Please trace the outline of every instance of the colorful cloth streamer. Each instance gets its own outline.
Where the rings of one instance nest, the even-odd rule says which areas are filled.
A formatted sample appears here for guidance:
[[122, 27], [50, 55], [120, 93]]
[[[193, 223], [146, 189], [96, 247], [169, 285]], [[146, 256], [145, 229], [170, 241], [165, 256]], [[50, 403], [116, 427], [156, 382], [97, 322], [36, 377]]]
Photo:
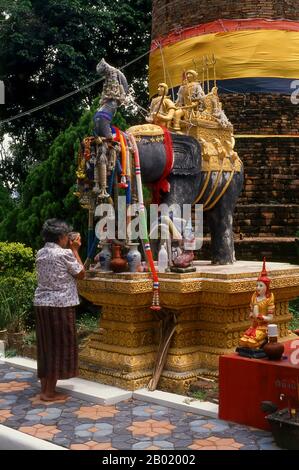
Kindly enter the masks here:
[[120, 187], [123, 188], [127, 188], [126, 176], [127, 164], [127, 163], [126, 142], [122, 131], [116, 127], [114, 125], [112, 128], [113, 133], [115, 133], [115, 135], [114, 140], [120, 143], [121, 149], [121, 163], [122, 171]]
[[142, 239], [146, 257], [147, 257], [147, 261], [151, 271], [153, 279], [153, 290], [154, 288], [153, 300], [151, 308], [153, 310], [159, 310], [161, 309], [159, 301], [159, 281], [156, 269], [155, 267], [152, 253], [148, 235], [146, 218], [145, 214], [144, 205], [142, 185], [140, 164], [139, 153], [137, 145], [135, 138], [132, 134], [128, 133], [128, 138], [133, 150], [134, 154], [135, 172], [136, 176], [137, 190], [139, 209], [140, 230], [143, 235], [143, 239]]
[[[237, 20], [226, 23], [223, 19], [221, 22], [215, 22], [184, 30], [175, 35], [154, 42], [150, 58], [150, 69], [149, 73], [150, 95], [153, 96], [156, 92], [158, 84], [164, 79], [164, 64], [171, 79], [173, 88], [182, 84], [182, 71], [194, 67], [194, 62], [198, 64], [199, 79], [201, 79], [202, 67], [202, 57], [215, 55], [217, 61], [216, 68], [216, 78], [223, 87], [230, 91], [238, 91], [237, 88], [243, 85], [242, 90], [254, 92], [256, 88], [261, 92], [285, 92], [290, 83], [299, 76], [299, 22], [258, 20]], [[252, 80], [246, 83], [234, 83], [228, 83], [229, 80]], [[210, 71], [210, 78], [213, 71], [211, 66]]]
[[153, 194], [153, 203], [160, 205], [160, 191], [166, 192], [170, 192], [170, 185], [167, 179], [173, 167], [174, 159], [172, 141], [170, 134], [167, 128], [160, 126], [164, 133], [164, 144], [166, 156], [166, 162], [164, 170], [162, 175], [158, 182], [152, 184]]

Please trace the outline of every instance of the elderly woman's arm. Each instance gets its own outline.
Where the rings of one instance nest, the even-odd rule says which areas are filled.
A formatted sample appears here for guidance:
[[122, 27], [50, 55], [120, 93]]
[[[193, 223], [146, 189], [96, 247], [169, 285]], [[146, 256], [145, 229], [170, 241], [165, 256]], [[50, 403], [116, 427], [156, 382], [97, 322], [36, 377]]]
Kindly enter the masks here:
[[81, 264], [82, 268], [82, 270], [77, 274], [73, 276], [77, 279], [84, 279], [85, 274], [85, 270], [84, 265], [81, 259], [78, 251], [81, 245], [81, 239], [80, 234], [74, 241], [70, 240], [69, 244], [72, 251], [77, 261]]

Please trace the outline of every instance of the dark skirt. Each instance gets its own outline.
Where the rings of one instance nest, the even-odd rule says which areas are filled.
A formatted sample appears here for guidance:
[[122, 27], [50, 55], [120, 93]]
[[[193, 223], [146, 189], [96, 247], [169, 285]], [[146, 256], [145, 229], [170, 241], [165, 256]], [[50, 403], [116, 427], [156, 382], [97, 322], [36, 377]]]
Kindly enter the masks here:
[[58, 380], [71, 378], [78, 375], [78, 349], [75, 319], [76, 307], [66, 307], [62, 308], [42, 306], [43, 307], [35, 307], [36, 317], [37, 352], [38, 378], [50, 378]]

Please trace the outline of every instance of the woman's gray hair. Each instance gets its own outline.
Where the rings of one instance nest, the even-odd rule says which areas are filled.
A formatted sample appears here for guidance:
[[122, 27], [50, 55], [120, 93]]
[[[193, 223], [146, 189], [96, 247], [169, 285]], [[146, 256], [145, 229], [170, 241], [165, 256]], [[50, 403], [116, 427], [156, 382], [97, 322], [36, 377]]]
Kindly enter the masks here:
[[72, 226], [61, 220], [54, 218], [53, 219], [49, 219], [45, 221], [43, 225], [41, 234], [45, 242], [51, 242], [55, 243], [58, 242], [61, 237], [67, 234], [72, 231]]

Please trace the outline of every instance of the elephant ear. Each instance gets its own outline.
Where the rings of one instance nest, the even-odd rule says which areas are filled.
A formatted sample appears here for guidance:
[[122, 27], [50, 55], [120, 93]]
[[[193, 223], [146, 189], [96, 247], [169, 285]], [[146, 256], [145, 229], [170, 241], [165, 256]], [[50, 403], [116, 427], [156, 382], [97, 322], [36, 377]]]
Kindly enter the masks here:
[[172, 138], [174, 157], [174, 163], [172, 171], [172, 174], [177, 175], [196, 175], [200, 173], [201, 169], [201, 148], [199, 142], [194, 138], [190, 136], [175, 134], [171, 133]]

